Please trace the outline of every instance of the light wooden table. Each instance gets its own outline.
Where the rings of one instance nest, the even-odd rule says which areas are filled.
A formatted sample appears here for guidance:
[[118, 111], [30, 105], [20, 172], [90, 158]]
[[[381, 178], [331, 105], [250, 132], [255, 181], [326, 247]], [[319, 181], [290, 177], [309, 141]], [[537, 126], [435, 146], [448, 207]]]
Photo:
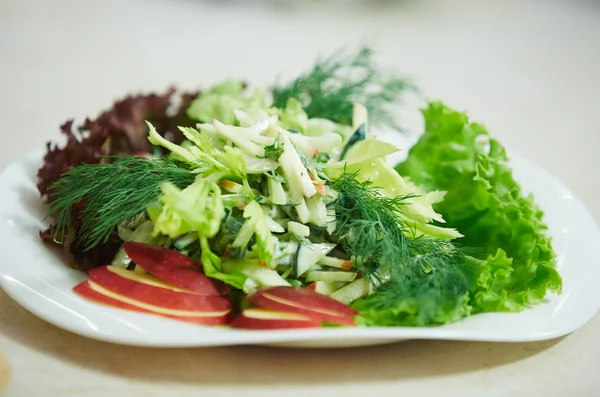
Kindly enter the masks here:
[[[562, 179], [587, 203], [596, 217], [600, 217], [598, 174], [600, 87], [600, 5], [592, 0], [502, 1], [401, 1], [398, 5], [359, 10], [353, 5], [336, 10], [330, 6], [319, 10], [314, 1], [307, 9], [267, 9], [266, 3], [177, 0], [114, 0], [87, 2], [72, 0], [0, 0], [0, 115], [2, 135], [0, 166], [58, 136], [57, 126], [67, 118], [95, 115], [117, 97], [132, 91], [161, 90], [173, 82], [181, 87], [198, 87], [228, 76], [243, 77], [258, 84], [272, 82], [280, 70], [286, 78], [307, 68], [318, 53], [327, 53], [339, 47], [368, 41], [376, 45], [381, 63], [412, 75], [430, 97], [441, 98], [459, 109], [468, 109], [474, 119], [484, 122], [501, 141], [538, 162]], [[27, 313], [2, 293], [0, 297], [0, 387], [7, 379], [6, 396], [197, 396], [249, 395], [262, 397], [288, 395], [364, 396], [379, 393], [397, 396], [506, 396], [510, 395], [577, 396], [600, 396], [600, 315], [568, 337], [540, 343], [502, 344], [411, 341], [389, 346], [337, 351], [298, 351], [251, 347], [171, 350], [156, 350], [116, 346], [88, 340], [58, 329]]]

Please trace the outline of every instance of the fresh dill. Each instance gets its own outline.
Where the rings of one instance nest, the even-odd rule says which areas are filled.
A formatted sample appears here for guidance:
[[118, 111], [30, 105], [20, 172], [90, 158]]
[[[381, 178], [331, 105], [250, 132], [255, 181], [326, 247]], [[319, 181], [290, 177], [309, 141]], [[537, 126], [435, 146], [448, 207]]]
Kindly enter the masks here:
[[284, 108], [289, 98], [295, 98], [301, 101], [309, 118], [325, 118], [342, 124], [351, 125], [352, 121], [353, 102], [360, 102], [368, 109], [370, 122], [374, 124], [386, 125], [399, 129], [395, 117], [396, 111], [392, 105], [400, 103], [403, 96], [408, 92], [415, 92], [417, 88], [406, 78], [385, 74], [375, 66], [373, 59], [373, 52], [370, 48], [364, 47], [351, 57], [338, 52], [325, 59], [319, 59], [308, 73], [301, 75], [287, 85], [275, 85], [272, 89], [275, 107]]
[[[332, 186], [340, 194], [336, 206], [336, 237], [344, 249], [354, 260], [358, 272], [374, 281], [377, 293], [356, 302], [356, 307], [366, 318], [374, 312], [377, 316], [385, 310], [399, 310], [394, 315], [388, 317], [398, 324], [411, 325], [422, 325], [443, 322], [438, 310], [448, 305], [457, 305], [457, 315], [463, 315], [468, 309], [466, 305], [468, 293], [472, 283], [471, 262], [464, 252], [449, 241], [427, 237], [411, 237], [411, 231], [402, 224], [399, 214], [403, 205], [410, 205], [407, 201], [411, 196], [389, 198], [382, 195], [367, 182], [359, 182], [352, 174], [344, 173]], [[399, 309], [403, 304], [406, 310]]]
[[127, 156], [108, 164], [81, 164], [66, 173], [50, 187], [57, 198], [51, 205], [49, 216], [55, 217], [58, 235], [64, 234], [71, 226], [73, 221], [74, 208], [81, 206], [81, 210], [76, 213], [81, 224], [78, 234], [78, 239], [88, 250], [105, 241], [117, 225], [129, 222], [145, 212], [148, 206], [157, 200], [163, 182], [171, 182], [180, 188], [184, 188], [194, 182], [195, 176], [184, 166], [166, 158], [152, 159], [135, 156]]

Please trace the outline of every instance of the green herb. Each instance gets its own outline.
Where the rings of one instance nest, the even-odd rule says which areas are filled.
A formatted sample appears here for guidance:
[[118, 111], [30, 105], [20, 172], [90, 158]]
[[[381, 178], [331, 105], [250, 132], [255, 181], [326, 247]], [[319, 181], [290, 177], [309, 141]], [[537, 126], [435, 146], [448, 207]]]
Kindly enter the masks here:
[[78, 238], [88, 250], [105, 241], [117, 225], [129, 222], [146, 211], [149, 205], [155, 203], [161, 192], [161, 183], [170, 182], [180, 188], [184, 188], [194, 182], [195, 175], [182, 165], [167, 159], [149, 159], [129, 155], [110, 164], [85, 164], [77, 166], [63, 175], [51, 188], [57, 198], [52, 204], [49, 215], [57, 218], [57, 230], [60, 236], [72, 226], [73, 208], [79, 204], [83, 206], [78, 215], [81, 222], [81, 228], [78, 233]]
[[372, 50], [368, 48], [362, 48], [353, 56], [347, 56], [339, 52], [334, 54], [328, 58], [318, 60], [309, 72], [300, 76], [287, 85], [275, 85], [272, 89], [275, 107], [285, 108], [288, 98], [295, 98], [300, 100], [309, 118], [325, 118], [343, 124], [352, 125], [352, 118], [353, 102], [359, 102], [366, 106], [369, 112], [369, 116], [371, 124], [381, 124], [399, 128], [394, 117], [396, 110], [392, 105], [399, 103], [404, 95], [410, 91], [415, 92], [416, 88], [405, 78], [386, 74], [379, 70], [375, 65], [372, 58], [373, 54]]
[[270, 145], [265, 146], [264, 151], [264, 158], [272, 160], [277, 161], [283, 152], [283, 147], [281, 137], [279, 134], [278, 136], [274, 143]]
[[391, 198], [384, 197], [367, 182], [359, 182], [352, 174], [344, 173], [332, 187], [340, 193], [336, 208], [336, 218], [337, 226], [335, 234], [345, 251], [354, 258], [356, 269], [365, 277], [369, 277], [377, 287], [377, 293], [355, 302], [355, 306], [360, 312], [365, 323], [384, 325], [426, 325], [449, 322], [449, 318], [455, 320], [468, 314], [470, 309], [467, 304], [468, 291], [472, 284], [472, 262], [464, 253], [449, 241], [427, 237], [412, 238], [410, 229], [402, 224], [399, 214], [410, 196]]

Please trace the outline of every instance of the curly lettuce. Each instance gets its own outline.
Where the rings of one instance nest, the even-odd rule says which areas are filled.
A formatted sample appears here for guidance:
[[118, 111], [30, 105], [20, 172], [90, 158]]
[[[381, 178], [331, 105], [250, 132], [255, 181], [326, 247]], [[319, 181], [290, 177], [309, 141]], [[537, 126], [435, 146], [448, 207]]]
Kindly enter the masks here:
[[549, 291], [561, 293], [562, 280], [556, 268], [555, 254], [543, 218], [543, 213], [531, 195], [525, 195], [513, 176], [504, 147], [489, 135], [485, 127], [481, 124], [470, 122], [466, 114], [452, 109], [437, 101], [433, 101], [423, 111], [425, 122], [425, 133], [411, 149], [406, 160], [395, 167], [397, 172], [428, 191], [439, 190], [447, 192], [443, 200], [434, 205], [435, 210], [441, 214], [449, 227], [455, 228], [465, 236], [459, 240], [462, 245], [478, 248], [473, 257], [479, 265], [476, 286], [469, 296], [473, 313], [497, 311], [519, 311], [541, 301]]

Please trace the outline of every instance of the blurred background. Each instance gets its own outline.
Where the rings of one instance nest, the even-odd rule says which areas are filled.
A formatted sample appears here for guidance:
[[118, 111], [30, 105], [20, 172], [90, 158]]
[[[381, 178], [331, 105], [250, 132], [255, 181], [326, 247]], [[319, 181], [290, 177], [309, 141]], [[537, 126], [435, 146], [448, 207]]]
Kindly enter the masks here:
[[[318, 55], [326, 55], [342, 47], [356, 48], [363, 43], [376, 50], [376, 60], [382, 67], [411, 77], [428, 98], [440, 98], [457, 109], [468, 110], [473, 119], [484, 123], [505, 145], [534, 159], [565, 181], [590, 204], [600, 192], [592, 181], [596, 148], [600, 142], [598, 111], [600, 107], [600, 2], [589, 0], [395, 0], [236, 0], [0, 0], [0, 118], [4, 136], [1, 167], [32, 149], [42, 149], [47, 140], [58, 140], [58, 126], [67, 119], [98, 115], [116, 99], [133, 92], [165, 91], [171, 85], [184, 89], [202, 88], [226, 77], [242, 78], [254, 84], [269, 84], [277, 80], [286, 81], [310, 67]], [[596, 216], [600, 216], [600, 207], [595, 205]]]

